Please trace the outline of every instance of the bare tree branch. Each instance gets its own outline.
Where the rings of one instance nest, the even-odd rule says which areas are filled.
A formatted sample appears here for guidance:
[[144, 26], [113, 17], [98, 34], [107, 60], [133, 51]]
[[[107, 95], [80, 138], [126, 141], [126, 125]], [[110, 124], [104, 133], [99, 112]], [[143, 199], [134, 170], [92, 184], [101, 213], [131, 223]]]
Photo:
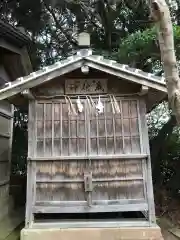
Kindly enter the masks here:
[[43, 3], [46, 9], [51, 15], [53, 18], [53, 19], [56, 24], [57, 28], [59, 28], [62, 33], [69, 42], [71, 44], [74, 46], [77, 46], [78, 45], [76, 40], [71, 37], [73, 36], [71, 36], [65, 32], [63, 28], [59, 22], [57, 18], [53, 9], [46, 4], [44, 0], [43, 1]]

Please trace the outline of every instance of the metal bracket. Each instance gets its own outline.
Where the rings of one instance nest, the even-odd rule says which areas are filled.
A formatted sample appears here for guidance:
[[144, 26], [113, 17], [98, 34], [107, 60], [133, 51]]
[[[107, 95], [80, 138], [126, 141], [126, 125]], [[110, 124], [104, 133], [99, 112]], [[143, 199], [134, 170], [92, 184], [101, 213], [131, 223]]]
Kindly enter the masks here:
[[92, 181], [92, 172], [86, 172], [88, 173], [84, 173], [84, 184], [85, 192], [92, 192], [93, 188]]
[[92, 204], [92, 192], [93, 188], [92, 179], [92, 172], [88, 172], [84, 173], [84, 185], [85, 193], [87, 193], [87, 201], [89, 208]]

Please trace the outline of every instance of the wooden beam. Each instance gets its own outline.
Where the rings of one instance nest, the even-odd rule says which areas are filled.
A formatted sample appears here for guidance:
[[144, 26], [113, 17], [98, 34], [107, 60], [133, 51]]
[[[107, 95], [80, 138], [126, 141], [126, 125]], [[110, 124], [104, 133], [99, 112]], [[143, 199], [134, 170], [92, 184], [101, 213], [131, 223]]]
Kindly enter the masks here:
[[138, 94], [139, 96], [143, 96], [147, 94], [149, 90], [149, 87], [147, 86], [142, 85], [141, 88], [140, 92]]
[[148, 154], [148, 158], [146, 161], [146, 170], [145, 174], [146, 184], [146, 196], [148, 204], [148, 218], [150, 225], [151, 226], [156, 223], [155, 211], [154, 200], [153, 188], [152, 179], [151, 161], [150, 154], [150, 150], [149, 143], [148, 130], [146, 118], [146, 105], [144, 100], [142, 98], [139, 104], [140, 116], [140, 123], [142, 131], [142, 136], [143, 152], [147, 154]]
[[89, 155], [87, 158], [83, 156], [63, 156], [45, 157], [30, 157], [29, 155], [28, 160], [31, 161], [51, 161], [68, 160], [83, 160], [87, 159], [96, 160], [101, 159], [99, 160], [112, 159], [129, 159], [131, 160], [136, 159], [145, 159], [149, 156], [146, 154], [123, 154], [119, 155], [98, 155], [100, 156]]
[[0, 39], [0, 47], [1, 47], [10, 51], [17, 54], [21, 55], [21, 50], [18, 48], [5, 41], [2, 39]]
[[105, 72], [111, 75], [113, 75], [120, 78], [121, 79], [125, 79], [125, 80], [139, 84], [145, 85], [151, 88], [156, 89], [162, 92], [167, 93], [167, 89], [165, 84], [162, 82], [158, 82], [150, 80], [148, 80], [142, 77], [138, 76], [137, 76], [132, 73], [123, 72], [116, 68], [112, 66], [108, 66], [98, 63], [98, 62], [96, 63], [89, 61], [85, 64], [91, 68], [97, 69], [97, 70]]
[[[66, 220], [62, 221], [49, 221], [45, 222], [45, 221], [33, 223], [31, 228], [34, 229], [42, 229], [46, 231], [48, 229], [57, 229], [80, 228], [80, 229], [93, 228], [97, 229], [99, 228], [103, 229], [104, 228], [112, 229], [112, 231], [115, 230], [119, 229], [120, 230], [120, 234], [122, 237], [122, 226], [127, 232], [126, 228], [128, 229], [129, 227], [138, 228], [138, 227], [142, 229], [142, 227], [145, 227], [147, 230], [149, 226], [149, 222], [145, 220], [141, 219], [137, 220], [138, 219], [132, 220], [134, 219], [123, 219], [125, 220], [119, 219], [120, 220], [116, 219], [110, 220], [110, 219], [106, 221], [102, 219], [100, 220], [91, 220], [93, 221], [88, 220], [87, 222], [86, 218], [84, 221], [80, 220], [70, 221]], [[156, 224], [153, 226], [157, 229], [158, 229]], [[46, 235], [44, 236], [47, 236], [47, 232]], [[116, 237], [113, 238], [116, 239]]]
[[26, 98], [29, 100], [35, 100], [35, 98], [31, 91], [28, 89], [26, 89], [22, 91], [21, 94]]
[[73, 71], [76, 69], [81, 67], [83, 62], [82, 59], [79, 58], [74, 61], [75, 62], [70, 62], [63, 66], [59, 68], [55, 69], [51, 71], [46, 72], [43, 74], [37, 75], [39, 74], [32, 73], [32, 76], [29, 76], [23, 79], [25, 80], [21, 81], [16, 81], [11, 88], [5, 89], [1, 89], [0, 92], [0, 100], [6, 99], [19, 93], [26, 89], [28, 89], [49, 81], [52, 79]]
[[21, 61], [26, 73], [26, 75], [30, 74], [33, 70], [30, 58], [26, 47], [23, 47], [21, 50]]
[[[87, 207], [87, 201], [83, 200], [85, 201], [53, 201], [50, 200], [46, 201], [37, 201], [35, 202], [35, 206], [37, 207], [41, 206], [42, 207], [71, 207], [75, 205], [76, 206], [82, 206]], [[93, 200], [93, 203], [95, 206], [100, 205], [116, 205], [139, 204], [144, 204], [147, 202], [143, 199], [123, 199], [119, 200]]]
[[0, 186], [1, 186], [5, 185], [9, 183], [9, 179], [5, 179], [0, 181]]
[[89, 208], [88, 206], [72, 206], [64, 207], [58, 206], [54, 207], [46, 206], [36, 206], [32, 207], [33, 211], [33, 213], [72, 213], [77, 213], [82, 212], [80, 213], [86, 212], [90, 213], [96, 212], [94, 213], [101, 212], [120, 212], [139, 211], [147, 211], [148, 209], [148, 204], [146, 203], [142, 203], [138, 204], [135, 203], [133, 204], [112, 205], [94, 205]]
[[[93, 179], [92, 182], [106, 182], [123, 181], [127, 182], [130, 181], [139, 181], [143, 180], [143, 177], [132, 177], [128, 178], [120, 177], [118, 178], [101, 178]], [[52, 183], [83, 183], [84, 181], [84, 179], [79, 179], [73, 180], [69, 179], [61, 180], [48, 180], [44, 179], [46, 180], [36, 180], [36, 183], [45, 183], [43, 184]]]

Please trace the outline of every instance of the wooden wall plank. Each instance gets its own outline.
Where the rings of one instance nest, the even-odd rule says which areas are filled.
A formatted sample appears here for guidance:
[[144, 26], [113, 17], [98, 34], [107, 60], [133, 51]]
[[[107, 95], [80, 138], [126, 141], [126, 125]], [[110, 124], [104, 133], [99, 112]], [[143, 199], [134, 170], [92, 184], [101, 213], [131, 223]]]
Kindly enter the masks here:
[[150, 152], [149, 142], [148, 131], [147, 123], [146, 118], [146, 106], [145, 101], [142, 97], [140, 103], [139, 101], [140, 119], [140, 127], [142, 130], [142, 139], [143, 153], [144, 153], [148, 154], [148, 158], [146, 163], [145, 172], [147, 186], [147, 192], [148, 210], [148, 216], [150, 224], [153, 225], [156, 221], [155, 213], [154, 198], [153, 190], [152, 177], [151, 163]]
[[136, 211], [134, 212], [141, 211], [145, 211], [149, 208], [148, 207], [146, 203], [135, 204], [137, 203], [131, 204], [126, 203], [128, 204], [110, 205], [107, 209], [107, 204], [104, 204], [100, 205], [100, 204], [89, 207], [85, 206], [80, 206], [62, 207], [46, 206], [37, 206], [33, 207], [33, 212], [36, 213], [75, 213], [79, 213], [96, 212], [94, 213], [101, 212], [129, 212]]
[[[8, 202], [9, 194], [9, 184], [11, 168], [11, 154], [12, 144], [13, 124], [13, 108], [11, 104], [10, 104], [6, 101], [0, 101], [0, 204], [0, 210], [7, 209], [6, 215], [8, 213], [9, 205], [9, 200]], [[0, 215], [1, 218], [2, 214], [1, 214]]]
[[[31, 131], [34, 123], [38, 126], [32, 130], [29, 136], [29, 144], [33, 141], [34, 146], [30, 146], [29, 153], [29, 163], [28, 190], [30, 188], [29, 199], [31, 199], [27, 205], [27, 225], [33, 223], [33, 215], [32, 210], [34, 202], [51, 202], [52, 204], [58, 202], [72, 202], [69, 206], [73, 208], [73, 202], [86, 202], [87, 198], [84, 188], [84, 175], [86, 171], [91, 171], [93, 188], [92, 195], [92, 201], [109, 201], [113, 200], [118, 204], [119, 199], [130, 200], [142, 200], [146, 201], [146, 178], [145, 167], [142, 163], [146, 164], [147, 151], [143, 152], [140, 147], [140, 134], [141, 136], [139, 120], [142, 113], [138, 113], [137, 99], [133, 98], [118, 99], [121, 112], [112, 114], [112, 106], [105, 97], [102, 101], [105, 105], [105, 113], [97, 115], [94, 111], [89, 111], [87, 99], [82, 99], [85, 109], [82, 113], [75, 114], [70, 107], [69, 103], [65, 100], [51, 101], [31, 102], [31, 117], [29, 124]], [[77, 111], [76, 106], [72, 99], [72, 105]], [[32, 150], [36, 148], [37, 141], [37, 151]], [[106, 204], [104, 202], [98, 204]]]
[[32, 224], [34, 219], [32, 211], [33, 203], [33, 197], [35, 196], [34, 185], [36, 180], [35, 177], [36, 169], [34, 168], [35, 163], [34, 163], [28, 159], [31, 157], [33, 157], [35, 156], [36, 146], [36, 130], [34, 126], [34, 125], [36, 122], [36, 105], [35, 101], [31, 100], [29, 103], [29, 110], [28, 129], [28, 150], [27, 169], [27, 183], [26, 202], [26, 210], [25, 223], [26, 227], [30, 227]]

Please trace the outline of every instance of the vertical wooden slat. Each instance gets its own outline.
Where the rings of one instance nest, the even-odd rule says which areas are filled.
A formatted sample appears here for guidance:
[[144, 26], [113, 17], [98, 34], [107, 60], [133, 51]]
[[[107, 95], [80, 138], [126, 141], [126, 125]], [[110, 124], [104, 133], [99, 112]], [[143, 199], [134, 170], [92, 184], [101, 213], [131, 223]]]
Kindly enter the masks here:
[[71, 146], [70, 148], [71, 142], [71, 125], [70, 127], [71, 123], [71, 120], [70, 113], [71, 115], [70, 108], [69, 106], [69, 111], [68, 124], [68, 155], [70, 155], [71, 151]]
[[52, 157], [54, 154], [54, 110], [55, 112], [54, 106], [55, 106], [52, 102], [52, 110], [51, 108], [52, 112], [52, 118], [51, 116], [52, 125], [52, 137], [51, 135], [52, 139], [51, 140], [53, 141], [51, 142], [52, 144], [51, 148], [52, 146]]
[[12, 149], [13, 133], [13, 124], [14, 118], [13, 120], [14, 112], [14, 107], [11, 103], [11, 110], [12, 118], [9, 120], [7, 121], [10, 121], [10, 127], [9, 125], [10, 129], [10, 132], [9, 130], [10, 134], [9, 142], [8, 157], [8, 170], [7, 175], [9, 179], [11, 172], [11, 160], [12, 156], [11, 158], [12, 153]]
[[43, 127], [44, 131], [43, 138], [43, 156], [45, 156], [46, 141], [46, 103], [44, 103], [43, 106]]
[[[84, 117], [85, 133], [85, 145], [86, 151], [85, 149], [86, 155], [86, 156], [90, 154], [91, 150], [91, 141], [90, 128], [90, 124], [91, 114], [88, 110], [87, 104], [85, 101], [84, 110]], [[87, 120], [88, 119], [90, 120]]]
[[[26, 217], [25, 221], [26, 227], [30, 227], [33, 221], [32, 205], [33, 199], [33, 194], [35, 194], [33, 191], [33, 181], [35, 181], [35, 179], [33, 179], [33, 173], [32, 162], [28, 160], [27, 161], [27, 188], [26, 195], [27, 193], [26, 200]], [[35, 101], [30, 101], [29, 104], [29, 110], [28, 129], [28, 157], [34, 157], [36, 153], [35, 154], [36, 144], [37, 144], [35, 140], [36, 139], [35, 135], [36, 133], [36, 129], [34, 126], [34, 125], [36, 122], [36, 105]]]
[[36, 127], [34, 127], [34, 125], [36, 122], [36, 102], [34, 101], [30, 101], [29, 104], [29, 112], [28, 116], [29, 114], [28, 123], [28, 157], [34, 157], [36, 154], [36, 150], [35, 152], [36, 146]]
[[147, 186], [146, 188], [147, 180], [147, 163], [146, 165], [147, 161], [148, 160], [144, 159], [142, 161], [142, 174], [143, 178], [144, 190], [144, 197], [146, 201], [148, 200], [147, 197]]
[[106, 108], [107, 104], [106, 106], [107, 103], [105, 99], [104, 104], [104, 114], [105, 128], [105, 136], [106, 148], [106, 154], [108, 154], [108, 150], [107, 149], [108, 149], [107, 138], [107, 127], [106, 114]]
[[146, 119], [146, 108], [145, 101], [142, 97], [139, 102], [140, 118], [140, 129], [142, 129], [142, 142], [144, 151], [148, 154], [147, 165], [147, 191], [148, 207], [149, 209], [148, 213], [149, 221], [150, 225], [153, 225], [156, 221], [155, 213], [154, 198], [153, 190], [152, 177], [151, 162], [150, 153], [149, 140], [148, 135], [148, 131]]
[[123, 146], [123, 150], [122, 148], [124, 154], [125, 152], [125, 148], [124, 135], [124, 127], [123, 114], [122, 101], [121, 99], [120, 102], [120, 107], [121, 115], [122, 129], [122, 136]]
[[[35, 205], [36, 199], [36, 162], [34, 162], [36, 161], [32, 162], [32, 173], [31, 178], [32, 186], [31, 190], [32, 188], [31, 192], [32, 190], [32, 197], [31, 208]], [[34, 222], [34, 215], [32, 211], [32, 216]]]
[[64, 103], [60, 102], [60, 153], [62, 157], [63, 152], [62, 147], [62, 107], [63, 109], [62, 104]]
[[96, 118], [97, 131], [96, 135], [97, 149], [97, 154], [101, 153], [100, 152], [100, 150], [99, 147], [100, 149], [99, 142], [99, 127], [98, 114], [97, 113], [95, 114]]
[[132, 130], [131, 121], [132, 117], [131, 108], [131, 101], [130, 99], [128, 107], [129, 117], [129, 126], [130, 134], [129, 132], [130, 136], [130, 143], [131, 147], [130, 145], [131, 153], [133, 149], [132, 146], [133, 143], [131, 142], [133, 141], [132, 138]]
[[78, 139], [79, 131], [79, 121], [77, 116], [76, 121], [76, 145], [77, 149], [76, 147], [77, 151], [77, 155], [79, 155], [79, 137]]
[[34, 109], [33, 108], [34, 114], [34, 124], [35, 122], [34, 133], [33, 131], [34, 135], [34, 141], [33, 145], [34, 149], [34, 156], [37, 156], [37, 103], [36, 101], [33, 107]]
[[25, 223], [26, 227], [30, 227], [34, 219], [33, 220], [32, 207], [32, 163], [33, 162], [29, 161], [27, 163], [27, 183], [26, 200], [26, 210]]
[[137, 130], [139, 130], [140, 144], [140, 151], [141, 153], [145, 153], [143, 149], [142, 134], [145, 134], [143, 133], [142, 132], [141, 119], [141, 115], [139, 115], [144, 113], [140, 112], [140, 103], [138, 99], [137, 103], [137, 107], [138, 119], [138, 125], [139, 129]]
[[[112, 114], [113, 126], [113, 131], [114, 145], [114, 154], [116, 154], [116, 131], [115, 128], [116, 130], [115, 125], [115, 116], [116, 115]], [[114, 100], [113, 99], [113, 101], [114, 101]]]

